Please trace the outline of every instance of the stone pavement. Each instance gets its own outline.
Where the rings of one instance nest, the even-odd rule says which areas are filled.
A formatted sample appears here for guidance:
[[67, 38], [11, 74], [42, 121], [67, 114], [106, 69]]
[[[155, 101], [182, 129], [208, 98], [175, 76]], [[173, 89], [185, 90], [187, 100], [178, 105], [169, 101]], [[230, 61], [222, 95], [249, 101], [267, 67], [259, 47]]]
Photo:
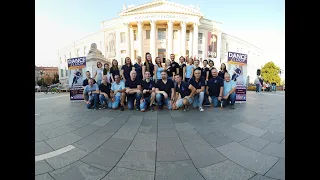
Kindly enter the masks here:
[[236, 105], [236, 109], [232, 110], [228, 108], [205, 108], [205, 112], [199, 112], [196, 108], [187, 112], [165, 110], [145, 113], [127, 110], [123, 111], [106, 109], [95, 111], [86, 109], [83, 102], [70, 103], [68, 93], [50, 94], [36, 93], [35, 106], [35, 180], [85, 180], [163, 180], [167, 179], [174, 180], [188, 179], [193, 180], [264, 180], [285, 179], [285, 135], [284, 92], [268, 92], [262, 93], [248, 92], [248, 102]]

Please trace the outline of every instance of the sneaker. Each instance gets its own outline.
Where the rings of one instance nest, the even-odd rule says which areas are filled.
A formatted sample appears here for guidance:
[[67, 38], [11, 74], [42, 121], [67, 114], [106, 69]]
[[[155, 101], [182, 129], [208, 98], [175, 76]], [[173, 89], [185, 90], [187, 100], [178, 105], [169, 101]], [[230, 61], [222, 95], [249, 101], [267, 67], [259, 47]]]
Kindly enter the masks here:
[[120, 106], [120, 111], [124, 111], [124, 107], [122, 106]]
[[150, 108], [151, 112], [155, 111], [154, 110], [154, 108], [152, 104]]
[[138, 111], [140, 111], [140, 108], [138, 107], [135, 109]]
[[235, 109], [235, 105], [231, 105], [230, 107], [231, 109]]
[[205, 110], [201, 107], [199, 107], [199, 111], [203, 112]]

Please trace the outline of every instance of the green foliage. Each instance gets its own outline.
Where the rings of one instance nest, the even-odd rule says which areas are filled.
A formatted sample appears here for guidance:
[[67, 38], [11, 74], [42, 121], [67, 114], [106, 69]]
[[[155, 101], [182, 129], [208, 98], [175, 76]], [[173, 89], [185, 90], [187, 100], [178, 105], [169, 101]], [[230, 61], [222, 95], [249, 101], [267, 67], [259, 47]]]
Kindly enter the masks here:
[[271, 61], [267, 63], [262, 67], [261, 71], [261, 75], [265, 83], [266, 82], [268, 81], [270, 83], [274, 82], [278, 85], [280, 85], [280, 83], [281, 79], [279, 73], [280, 75], [280, 67], [277, 66]]
[[52, 81], [52, 84], [56, 84], [59, 83], [59, 77], [58, 73], [55, 73]]
[[254, 85], [249, 85], [247, 88], [248, 91], [256, 91], [256, 86]]

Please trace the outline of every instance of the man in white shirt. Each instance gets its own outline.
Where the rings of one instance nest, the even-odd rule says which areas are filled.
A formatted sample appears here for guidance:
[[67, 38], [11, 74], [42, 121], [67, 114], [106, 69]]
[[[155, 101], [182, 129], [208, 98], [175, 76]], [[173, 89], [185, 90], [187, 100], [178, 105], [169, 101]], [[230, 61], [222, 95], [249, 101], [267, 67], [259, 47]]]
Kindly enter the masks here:
[[236, 89], [236, 85], [235, 81], [231, 80], [230, 79], [230, 74], [226, 73], [225, 73], [223, 93], [222, 102], [222, 106], [224, 107], [230, 104], [230, 108], [233, 109], [235, 108], [234, 103], [235, 105], [236, 96], [236, 92], [235, 94]]

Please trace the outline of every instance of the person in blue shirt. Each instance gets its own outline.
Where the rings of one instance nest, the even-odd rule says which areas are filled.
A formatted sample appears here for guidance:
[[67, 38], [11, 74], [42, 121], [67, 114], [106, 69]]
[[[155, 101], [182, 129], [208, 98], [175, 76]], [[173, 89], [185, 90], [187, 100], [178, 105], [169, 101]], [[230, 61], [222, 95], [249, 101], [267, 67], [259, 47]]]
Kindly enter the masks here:
[[[177, 99], [175, 103], [173, 105], [173, 109], [178, 109], [183, 106], [184, 106], [184, 111], [188, 111], [189, 110], [189, 106], [192, 104], [193, 100], [193, 95], [195, 94], [196, 90], [192, 85], [187, 82], [182, 81], [180, 74], [176, 74], [174, 78], [176, 83], [175, 89], [176, 93], [176, 95], [175, 99]], [[179, 93], [181, 98], [179, 100]]]
[[83, 97], [88, 109], [90, 109], [93, 105], [95, 110], [97, 110], [98, 109], [99, 93], [100, 92], [97, 84], [94, 84], [94, 82], [92, 78], [90, 78], [88, 82], [89, 84], [86, 86], [85, 87], [83, 93]]
[[115, 75], [114, 78], [115, 82], [112, 83], [110, 94], [112, 104], [111, 102], [111, 105], [112, 109], [117, 109], [119, 106], [120, 103], [120, 110], [122, 111], [124, 110], [124, 106], [125, 96], [126, 98], [125, 89], [126, 91], [125, 85], [123, 81], [120, 81], [120, 77], [119, 75]]
[[188, 63], [186, 66], [185, 83], [186, 82], [190, 81], [189, 80], [193, 75], [194, 66], [193, 63], [193, 59], [190, 58]]
[[194, 71], [194, 77], [192, 77], [189, 81], [189, 82], [196, 90], [194, 97], [193, 106], [193, 108], [199, 107], [199, 111], [203, 112], [204, 110], [202, 106], [204, 98], [205, 82], [205, 80], [202, 76], [201, 78], [201, 70], [198, 70], [198, 69]]
[[230, 104], [230, 108], [233, 109], [235, 108], [234, 103], [235, 105], [236, 95], [236, 82], [232, 80], [230, 80], [230, 74], [229, 74], [226, 72], [225, 71], [224, 77], [225, 77], [223, 90], [222, 105], [224, 107], [225, 107]]
[[140, 100], [142, 96], [141, 89], [141, 81], [136, 78], [136, 71], [134, 70], [133, 69], [130, 73], [130, 78], [127, 79], [125, 83], [126, 91], [128, 105], [128, 109], [131, 110], [134, 108], [134, 101], [136, 101], [136, 107], [137, 111], [140, 111]]
[[140, 104], [140, 110], [143, 112], [145, 112], [148, 106], [150, 107], [151, 111], [154, 111], [153, 104], [156, 95], [155, 94], [155, 85], [154, 81], [150, 78], [151, 75], [149, 71], [145, 71], [145, 80], [143, 80], [141, 84], [142, 88], [142, 96]]

